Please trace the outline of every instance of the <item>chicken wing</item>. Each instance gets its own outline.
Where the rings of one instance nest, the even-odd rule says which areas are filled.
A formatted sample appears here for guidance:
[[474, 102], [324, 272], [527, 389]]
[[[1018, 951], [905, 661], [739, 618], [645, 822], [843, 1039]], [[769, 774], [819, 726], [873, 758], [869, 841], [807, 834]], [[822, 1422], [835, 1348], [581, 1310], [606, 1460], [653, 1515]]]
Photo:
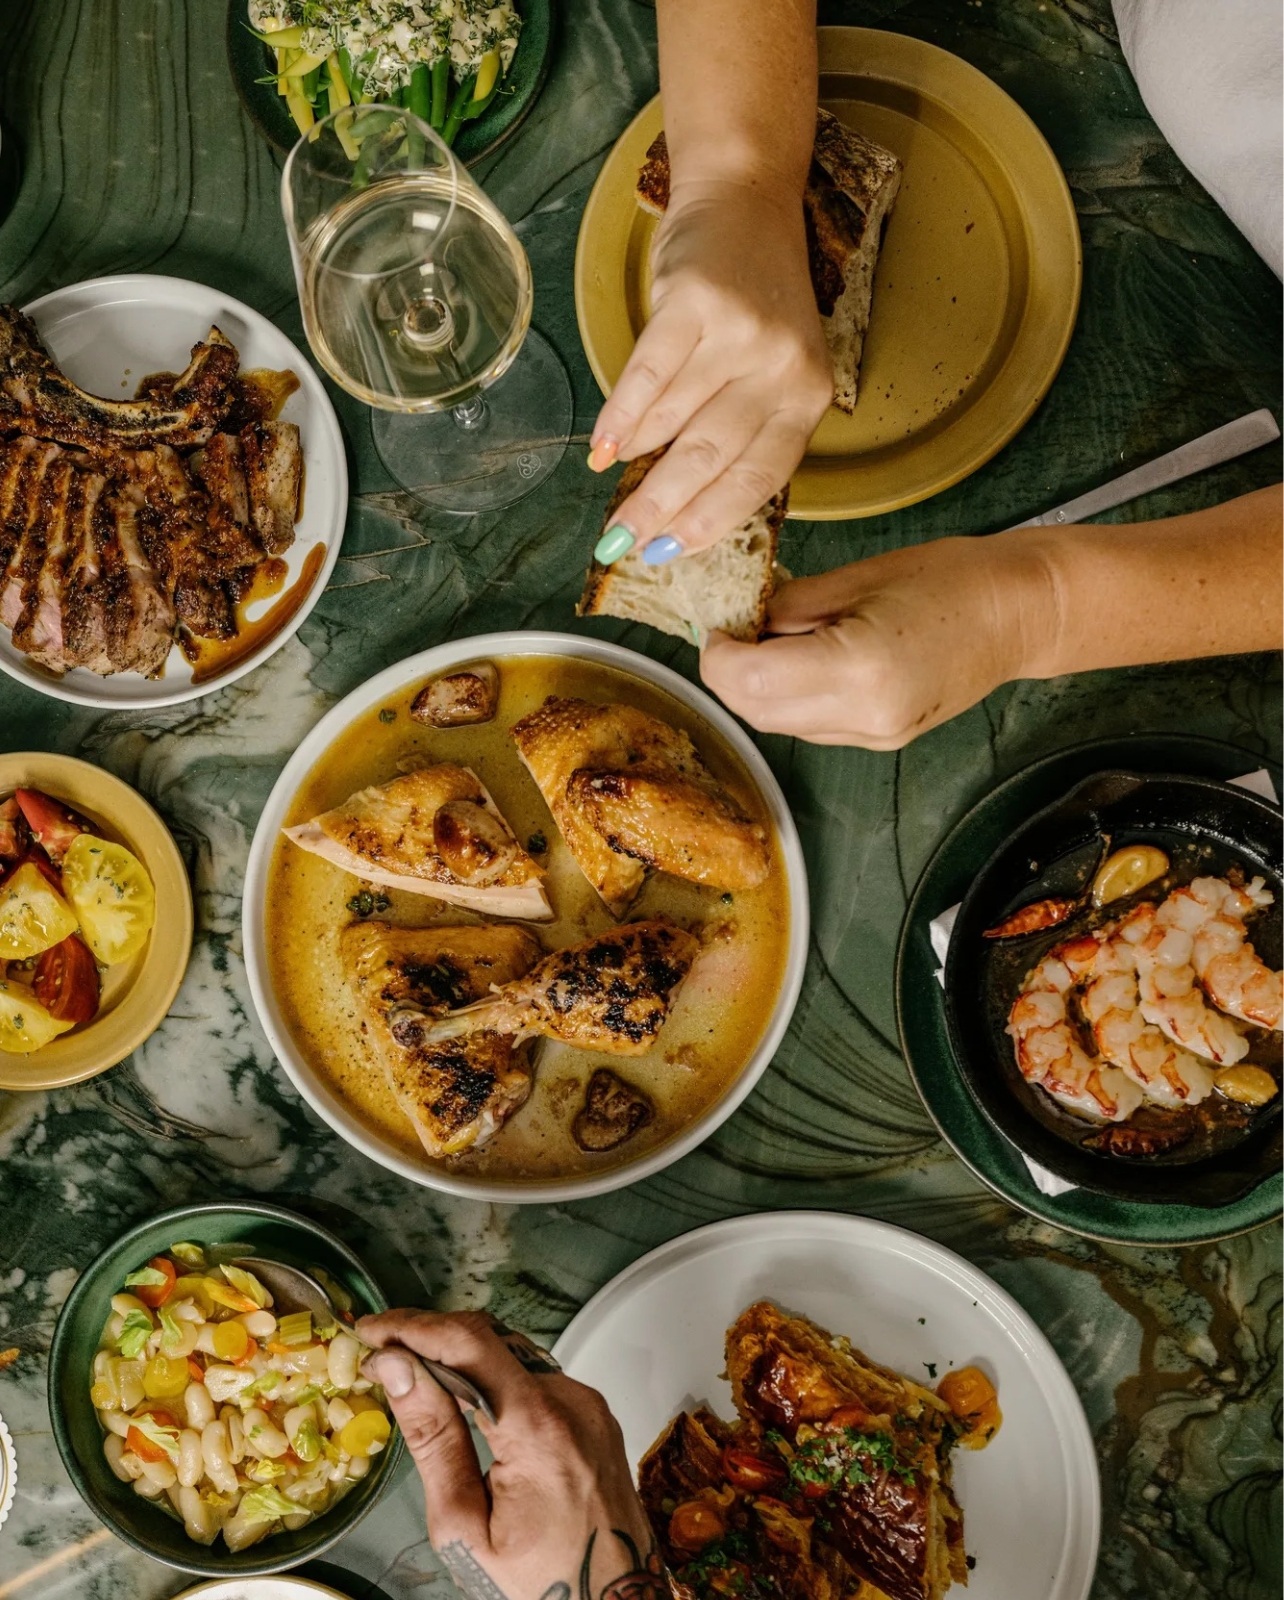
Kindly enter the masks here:
[[426, 1041], [464, 1038], [482, 1029], [520, 1039], [541, 1035], [578, 1048], [625, 1056], [644, 1055], [656, 1040], [699, 949], [697, 937], [662, 918], [631, 924], [547, 956], [522, 977], [501, 987], [490, 997], [443, 1017], [426, 1028]]
[[469, 768], [444, 763], [420, 768], [385, 784], [358, 791], [336, 808], [284, 831], [295, 843], [370, 883], [425, 895], [478, 911], [526, 920], [546, 920], [553, 915], [542, 884], [540, 868], [519, 845], [485, 787]]
[[510, 1036], [480, 1030], [463, 1039], [434, 1043], [424, 1042], [430, 1018], [484, 995], [492, 983], [506, 983], [525, 973], [540, 955], [539, 943], [525, 930], [509, 926], [408, 929], [369, 920], [346, 927], [340, 935], [342, 963], [363, 1015], [362, 1028], [395, 1096], [431, 1156], [452, 1156], [483, 1144], [530, 1095], [532, 1076], [525, 1049]]
[[[511, 729], [520, 755], [536, 782], [574, 858], [614, 916], [622, 916], [640, 890], [649, 866], [721, 888], [741, 888], [762, 881], [771, 865], [765, 829], [749, 821], [705, 765], [687, 734], [632, 706], [551, 697]], [[604, 787], [597, 782], [609, 775], [613, 781]]]

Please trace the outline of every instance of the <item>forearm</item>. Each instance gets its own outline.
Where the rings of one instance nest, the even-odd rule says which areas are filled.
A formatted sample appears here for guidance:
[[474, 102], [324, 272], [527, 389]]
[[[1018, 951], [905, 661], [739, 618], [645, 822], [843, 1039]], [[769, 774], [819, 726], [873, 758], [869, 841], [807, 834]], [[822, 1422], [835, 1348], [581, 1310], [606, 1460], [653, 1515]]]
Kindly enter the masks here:
[[1077, 671], [1281, 648], [1283, 624], [1281, 598], [1282, 521], [1279, 485], [1198, 512], [1154, 522], [1108, 526], [1083, 525], [1054, 529], [1016, 530], [990, 540], [1025, 578], [1020, 588], [1021, 677], [1047, 678]]
[[815, 0], [657, 0], [661, 86], [674, 190], [710, 182], [729, 182], [801, 196], [814, 142], [817, 95]]

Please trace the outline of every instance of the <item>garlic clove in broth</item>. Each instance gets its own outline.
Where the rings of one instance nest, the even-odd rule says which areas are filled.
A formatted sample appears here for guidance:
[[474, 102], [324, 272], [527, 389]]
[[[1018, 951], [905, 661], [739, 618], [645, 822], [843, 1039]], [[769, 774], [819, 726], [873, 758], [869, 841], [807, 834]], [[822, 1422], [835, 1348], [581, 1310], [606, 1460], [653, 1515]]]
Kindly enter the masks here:
[[1240, 1104], [1255, 1107], [1265, 1105], [1279, 1093], [1279, 1086], [1271, 1074], [1262, 1068], [1242, 1062], [1218, 1072], [1214, 1079], [1214, 1086], [1220, 1094]]
[[1151, 845], [1130, 845], [1115, 851], [1103, 862], [1093, 878], [1091, 897], [1094, 906], [1099, 907], [1135, 893], [1163, 876], [1169, 870], [1169, 859], [1163, 851]]

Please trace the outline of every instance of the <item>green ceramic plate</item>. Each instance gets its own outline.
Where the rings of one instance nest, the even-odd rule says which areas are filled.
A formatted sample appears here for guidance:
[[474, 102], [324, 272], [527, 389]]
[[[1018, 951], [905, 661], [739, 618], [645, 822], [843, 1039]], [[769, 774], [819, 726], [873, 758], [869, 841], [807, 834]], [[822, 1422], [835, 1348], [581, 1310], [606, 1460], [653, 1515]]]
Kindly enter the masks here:
[[279, 1207], [253, 1202], [182, 1206], [135, 1226], [84, 1270], [58, 1318], [50, 1353], [48, 1396], [52, 1427], [65, 1467], [84, 1501], [116, 1535], [144, 1553], [182, 1571], [211, 1577], [260, 1576], [287, 1570], [335, 1545], [370, 1508], [391, 1480], [404, 1444], [398, 1431], [369, 1473], [337, 1506], [300, 1530], [280, 1533], [239, 1553], [229, 1552], [221, 1540], [206, 1548], [189, 1539], [179, 1522], [114, 1477], [102, 1453], [102, 1431], [89, 1398], [90, 1372], [111, 1300], [126, 1274], [181, 1239], [203, 1244], [237, 1242], [252, 1246], [255, 1252], [305, 1268], [319, 1265], [342, 1283], [362, 1310], [379, 1311], [389, 1307], [383, 1291], [353, 1252], [325, 1228]]
[[947, 1143], [980, 1180], [1014, 1206], [1066, 1230], [1103, 1241], [1142, 1245], [1186, 1245], [1232, 1236], [1273, 1220], [1282, 1212], [1280, 1175], [1264, 1182], [1247, 1197], [1214, 1211], [1204, 1207], [1128, 1202], [1079, 1189], [1053, 1198], [1039, 1193], [1018, 1151], [984, 1119], [957, 1071], [948, 1038], [943, 995], [929, 938], [930, 919], [962, 899], [976, 872], [1008, 835], [1032, 815], [1096, 772], [1120, 768], [1145, 772], [1179, 772], [1225, 780], [1263, 766], [1262, 758], [1214, 741], [1176, 735], [1155, 735], [1087, 743], [1047, 757], [1008, 778], [966, 814], [938, 848], [914, 890], [901, 931], [896, 968], [896, 997], [899, 1037], [909, 1069], [927, 1109]]
[[[517, 48], [503, 87], [483, 116], [463, 125], [453, 147], [465, 165], [472, 165], [491, 153], [514, 134], [531, 109], [546, 78], [551, 57], [554, 27], [553, 0], [516, 0], [523, 21]], [[246, 0], [228, 0], [227, 47], [230, 70], [244, 108], [259, 132], [278, 152], [286, 155], [298, 140], [298, 132], [285, 103], [272, 86], [258, 82], [271, 68], [265, 48], [247, 28]]]

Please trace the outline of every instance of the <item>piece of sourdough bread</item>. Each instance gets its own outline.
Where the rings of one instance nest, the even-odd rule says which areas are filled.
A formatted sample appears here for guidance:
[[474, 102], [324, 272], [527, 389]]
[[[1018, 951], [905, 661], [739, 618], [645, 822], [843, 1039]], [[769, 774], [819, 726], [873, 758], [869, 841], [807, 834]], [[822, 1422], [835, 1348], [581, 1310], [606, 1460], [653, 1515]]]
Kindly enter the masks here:
[[[804, 216], [811, 278], [835, 376], [834, 404], [849, 415], [855, 407], [863, 348], [870, 317], [874, 275], [886, 221], [899, 189], [902, 171], [900, 160], [891, 152], [860, 135], [823, 108], [818, 108], [813, 158], [804, 194]], [[669, 202], [671, 168], [663, 130], [649, 146], [636, 188], [637, 203], [651, 214], [662, 215]]]
[[[636, 549], [609, 566], [592, 562], [576, 613], [581, 616], [600, 615], [641, 622], [701, 646], [708, 631], [721, 630], [740, 640], [757, 641], [765, 626], [768, 603], [781, 573], [776, 564], [779, 531], [786, 515], [788, 488], [778, 493], [743, 526], [710, 548], [684, 556], [662, 566], [647, 566]], [[608, 527], [618, 506], [636, 489], [662, 450], [627, 463], [602, 524]]]

